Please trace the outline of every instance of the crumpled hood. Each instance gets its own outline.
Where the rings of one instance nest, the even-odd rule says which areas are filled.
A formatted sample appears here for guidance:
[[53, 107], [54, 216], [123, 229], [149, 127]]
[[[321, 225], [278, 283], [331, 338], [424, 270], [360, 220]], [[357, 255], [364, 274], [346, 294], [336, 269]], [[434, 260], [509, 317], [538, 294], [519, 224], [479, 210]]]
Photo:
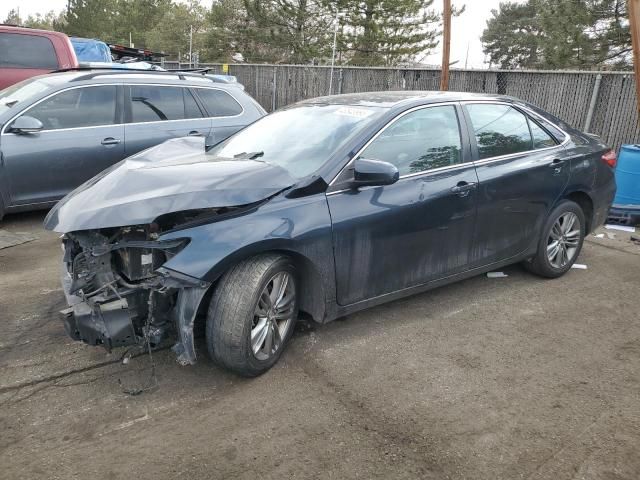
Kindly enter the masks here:
[[237, 206], [258, 202], [294, 184], [295, 180], [283, 168], [257, 160], [222, 160], [205, 154], [204, 138], [188, 137], [169, 140], [157, 146], [134, 155], [105, 170], [64, 197], [49, 213], [43, 223], [46, 229], [62, 233], [82, 230], [148, 224], [162, 214], [194, 209]]

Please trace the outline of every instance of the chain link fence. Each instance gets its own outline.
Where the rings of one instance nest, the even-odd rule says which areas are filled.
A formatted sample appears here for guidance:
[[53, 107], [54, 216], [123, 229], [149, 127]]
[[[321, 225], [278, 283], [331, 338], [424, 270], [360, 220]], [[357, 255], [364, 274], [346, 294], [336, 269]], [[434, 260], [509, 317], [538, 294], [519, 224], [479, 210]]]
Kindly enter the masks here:
[[[640, 143], [640, 131], [633, 73], [623, 72], [529, 71], [464, 70], [451, 70], [449, 89], [455, 91], [511, 95], [529, 102], [557, 116], [576, 128], [598, 134], [611, 146], [617, 149], [623, 143]], [[393, 90], [439, 90], [440, 69], [410, 69], [355, 67], [335, 67], [331, 76], [331, 67], [321, 66], [228, 64], [229, 71], [266, 110], [271, 111], [300, 100], [330, 94]], [[198, 68], [212, 68], [211, 73], [222, 73], [222, 64], [200, 64]], [[187, 68], [186, 64], [164, 62], [164, 68]]]

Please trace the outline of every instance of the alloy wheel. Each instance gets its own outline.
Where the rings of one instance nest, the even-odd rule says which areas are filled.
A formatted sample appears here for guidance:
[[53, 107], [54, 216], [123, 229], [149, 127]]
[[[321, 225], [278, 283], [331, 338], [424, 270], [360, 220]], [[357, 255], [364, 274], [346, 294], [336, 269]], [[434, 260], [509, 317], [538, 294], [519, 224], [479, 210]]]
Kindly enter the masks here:
[[284, 270], [275, 274], [267, 283], [260, 295], [255, 311], [251, 329], [251, 346], [253, 353], [258, 360], [266, 360], [276, 353], [285, 338], [292, 323], [296, 305], [295, 290], [295, 281], [292, 274]]
[[554, 268], [561, 269], [567, 266], [574, 259], [580, 243], [581, 231], [580, 221], [577, 215], [572, 212], [565, 212], [555, 221], [549, 235], [547, 243], [547, 254], [549, 262]]

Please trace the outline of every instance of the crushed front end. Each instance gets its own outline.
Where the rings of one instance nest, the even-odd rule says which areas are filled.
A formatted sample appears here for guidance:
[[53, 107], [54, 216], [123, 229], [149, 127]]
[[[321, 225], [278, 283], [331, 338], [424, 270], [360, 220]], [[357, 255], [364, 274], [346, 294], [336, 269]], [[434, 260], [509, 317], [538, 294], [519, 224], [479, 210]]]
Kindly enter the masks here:
[[62, 311], [65, 330], [73, 339], [83, 341], [91, 345], [102, 345], [109, 351], [113, 348], [148, 343], [152, 346], [157, 345], [171, 333], [177, 333], [178, 342], [174, 348], [182, 364], [195, 362], [195, 353], [193, 347], [193, 328], [197, 307], [210, 284], [163, 268], [163, 264], [187, 245], [189, 239], [180, 239], [163, 241], [158, 238], [157, 223], [144, 226], [124, 227], [66, 233], [63, 237], [63, 258], [62, 281], [69, 308]]

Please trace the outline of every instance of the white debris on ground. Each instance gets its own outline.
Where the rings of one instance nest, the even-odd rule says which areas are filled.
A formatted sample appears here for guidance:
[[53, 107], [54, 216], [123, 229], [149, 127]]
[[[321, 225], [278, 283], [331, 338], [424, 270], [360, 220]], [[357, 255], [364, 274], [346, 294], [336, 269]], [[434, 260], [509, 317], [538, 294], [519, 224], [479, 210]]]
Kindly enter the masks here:
[[580, 264], [574, 263], [571, 268], [574, 269], [579, 269], [586, 270], [588, 268], [587, 265], [583, 264]]
[[488, 278], [504, 278], [509, 276], [503, 272], [487, 272], [487, 274], [486, 274]]
[[617, 230], [631, 233], [635, 233], [636, 229], [636, 228], [632, 226], [618, 225], [607, 224], [606, 226], [605, 224], [605, 228], [609, 230]]

